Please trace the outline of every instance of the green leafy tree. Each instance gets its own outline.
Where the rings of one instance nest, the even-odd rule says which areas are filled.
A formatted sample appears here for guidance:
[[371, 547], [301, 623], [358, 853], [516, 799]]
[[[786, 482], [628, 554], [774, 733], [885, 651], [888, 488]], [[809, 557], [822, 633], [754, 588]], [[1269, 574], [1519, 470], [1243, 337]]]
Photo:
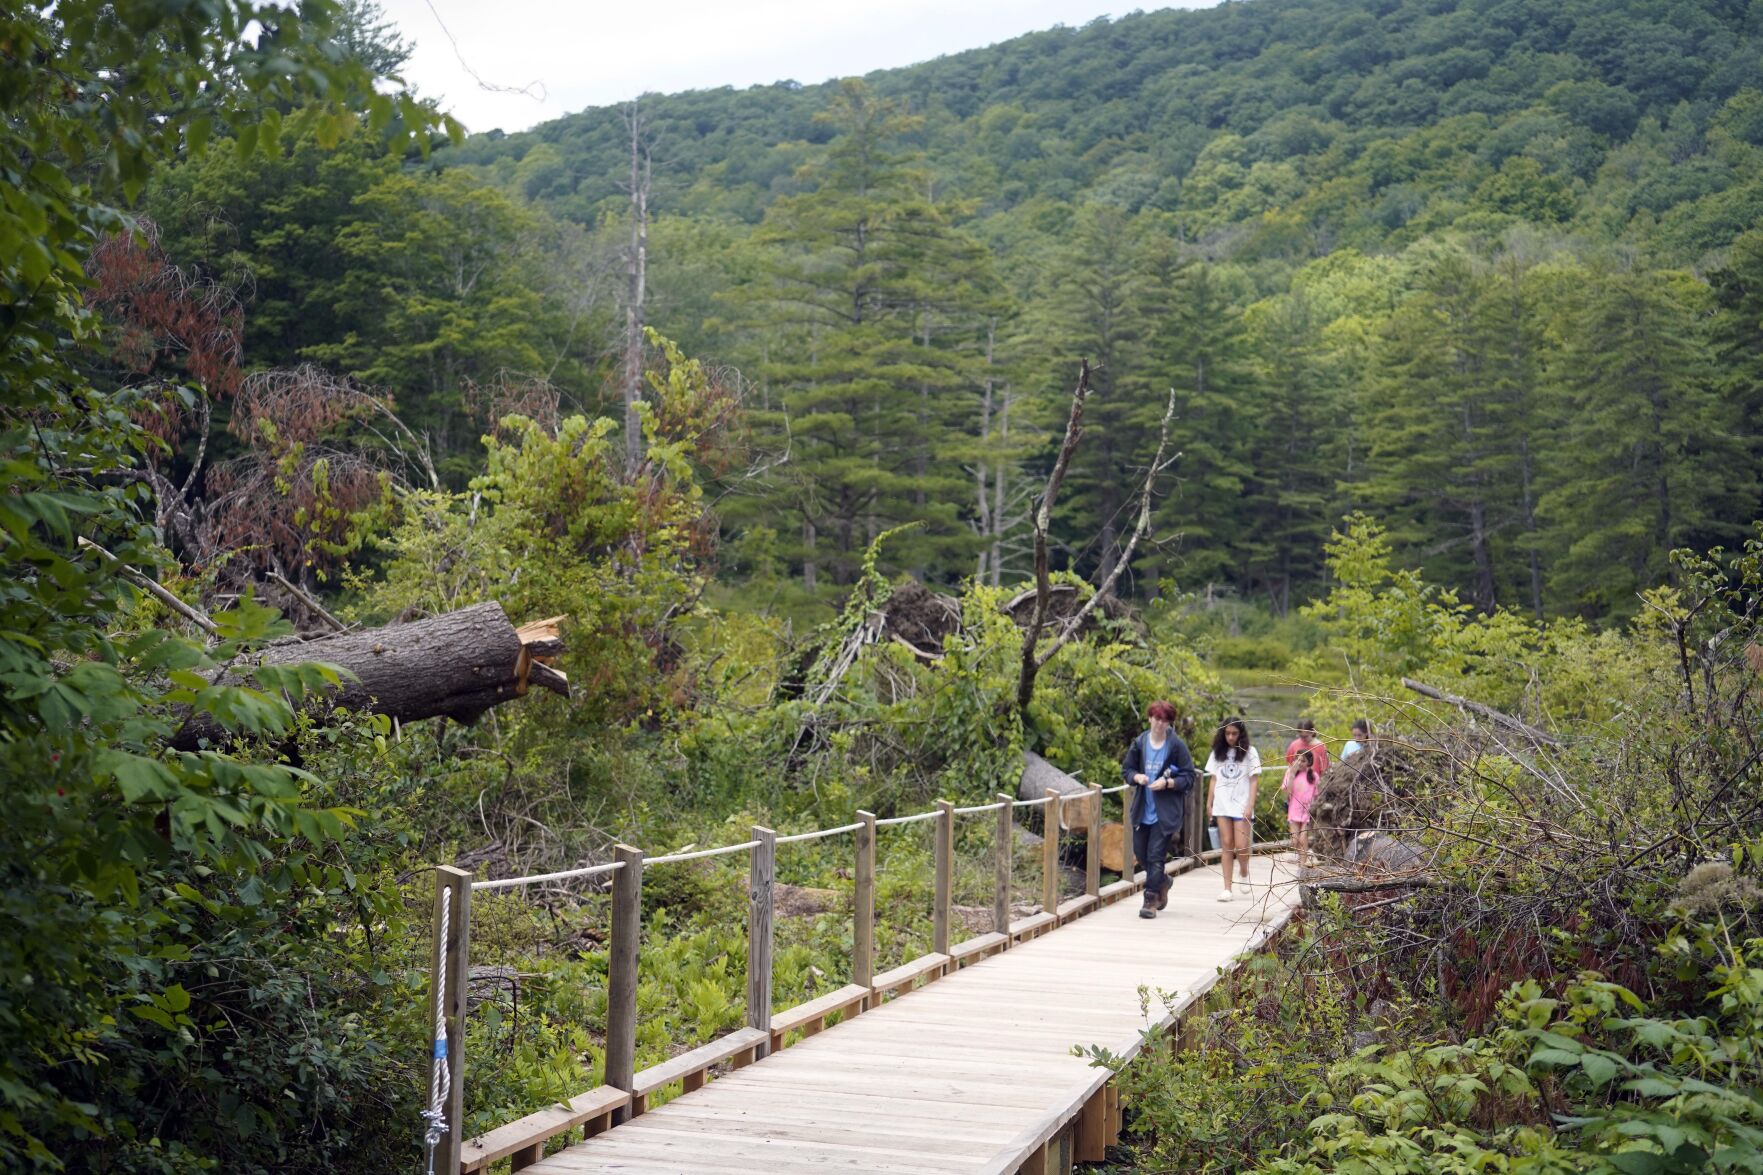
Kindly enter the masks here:
[[500, 373], [543, 378], [571, 358], [565, 350], [568, 331], [555, 302], [545, 300], [531, 274], [545, 265], [538, 217], [517, 200], [456, 170], [435, 176], [400, 172], [386, 175], [352, 202], [358, 214], [336, 232], [335, 246], [346, 267], [328, 292], [337, 320], [350, 326], [343, 338], [307, 346], [304, 353], [392, 394], [404, 407], [411, 425], [428, 431], [444, 467], [461, 476], [473, 465], [462, 450], [477, 437], [482, 417], [470, 400], [474, 385], [490, 385]]
[[[197, 1170], [232, 1154], [239, 1169], [316, 1165], [341, 1134], [288, 1129], [282, 1097], [310, 1093], [307, 1122], [342, 1123], [323, 1091], [360, 1080], [294, 1016], [263, 1016], [254, 1039], [238, 1033], [227, 1016], [270, 1011], [247, 987], [271, 970], [262, 958], [210, 956], [211, 918], [263, 932], [265, 894], [329, 891], [327, 876], [303, 871], [344, 833], [351, 812], [325, 803], [307, 775], [265, 756], [165, 749], [184, 708], [206, 711], [239, 736], [275, 740], [294, 729], [293, 701], [334, 677], [319, 667], [257, 671], [250, 686], [213, 685], [219, 667], [278, 630], [271, 616], [251, 603], [213, 619], [208, 643], [159, 629], [121, 565], [153, 569], [165, 559], [128, 470], [154, 441], [131, 418], [132, 396], [93, 387], [69, 361], [95, 324], [82, 302], [86, 254], [105, 233], [118, 229], [156, 168], [224, 133], [247, 151], [277, 139], [285, 123], [335, 140], [366, 125], [403, 145], [439, 120], [407, 94], [376, 94], [372, 71], [327, 40], [335, 8], [224, 2], [194, 7], [73, 1], [0, 14], [0, 270], [0, 456], [8, 492], [0, 497], [0, 555], [8, 587], [0, 598], [0, 772], [8, 781], [8, 818], [0, 828], [0, 1026], [13, 1044], [0, 1059], [0, 1164], [10, 1169]], [[252, 1075], [218, 1060], [249, 1054]], [[307, 1058], [303, 1074], [281, 1063], [297, 1051]], [[168, 1114], [160, 1098], [180, 1100], [186, 1113]], [[114, 558], [79, 545], [83, 537], [109, 548]]]

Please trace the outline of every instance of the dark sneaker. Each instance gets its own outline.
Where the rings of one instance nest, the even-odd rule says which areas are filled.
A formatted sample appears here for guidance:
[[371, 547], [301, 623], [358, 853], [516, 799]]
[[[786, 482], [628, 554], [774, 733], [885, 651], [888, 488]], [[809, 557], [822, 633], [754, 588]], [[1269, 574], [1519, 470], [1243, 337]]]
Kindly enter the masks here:
[[1161, 910], [1167, 907], [1169, 899], [1169, 895], [1172, 885], [1163, 888], [1159, 893], [1157, 899], [1157, 909]]
[[1154, 919], [1157, 915], [1158, 907], [1146, 903], [1139, 912], [1139, 917], [1146, 919]]

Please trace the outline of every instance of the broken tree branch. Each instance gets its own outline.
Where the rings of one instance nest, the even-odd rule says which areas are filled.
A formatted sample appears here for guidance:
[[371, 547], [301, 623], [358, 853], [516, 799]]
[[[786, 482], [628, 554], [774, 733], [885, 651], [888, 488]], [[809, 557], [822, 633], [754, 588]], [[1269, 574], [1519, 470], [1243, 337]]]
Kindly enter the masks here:
[[322, 606], [315, 597], [289, 580], [279, 572], [271, 571], [268, 577], [278, 584], [314, 613], [336, 632], [347, 631], [348, 626]]
[[1491, 722], [1540, 744], [1556, 747], [1563, 745], [1557, 737], [1483, 704], [1447, 692], [1414, 680], [1403, 677], [1402, 684], [1408, 689], [1422, 695], [1451, 705], [1484, 718]]
[[187, 604], [161, 585], [137, 570], [123, 563], [104, 547], [82, 536], [78, 540], [78, 546], [95, 551], [125, 577], [217, 640], [220, 636], [220, 630], [209, 617]]
[[[324, 662], [347, 671], [343, 682], [307, 700], [307, 708], [319, 714], [339, 705], [355, 712], [385, 714], [402, 724], [443, 715], [464, 723], [474, 722], [486, 710], [525, 695], [530, 684], [567, 697], [570, 689], [566, 676], [533, 656], [520, 632], [508, 620], [499, 603], [492, 601], [418, 621], [264, 647], [227, 670], [223, 679], [226, 684], [247, 685], [258, 666]], [[201, 711], [191, 713], [171, 743], [178, 750], [193, 750], [204, 743], [219, 744], [232, 736], [212, 715]], [[541, 625], [527, 635], [535, 642], [545, 640]]]

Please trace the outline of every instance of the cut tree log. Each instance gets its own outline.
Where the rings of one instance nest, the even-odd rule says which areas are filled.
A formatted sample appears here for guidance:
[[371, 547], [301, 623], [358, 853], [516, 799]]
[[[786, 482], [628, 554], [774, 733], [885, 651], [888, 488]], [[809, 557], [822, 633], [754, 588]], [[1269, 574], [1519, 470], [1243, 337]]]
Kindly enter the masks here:
[[[253, 666], [323, 661], [345, 669], [354, 676], [308, 707], [320, 711], [335, 707], [388, 715], [404, 723], [442, 715], [469, 724], [492, 706], [523, 696], [531, 683], [566, 697], [570, 693], [566, 675], [545, 663], [561, 651], [556, 618], [516, 631], [497, 602], [492, 601], [431, 618], [364, 631], [269, 646], [252, 655], [250, 664], [231, 668], [222, 681], [236, 685]], [[193, 714], [172, 740], [176, 750], [194, 750], [205, 740], [213, 744], [227, 739], [227, 732], [208, 714]], [[546, 650], [536, 657], [528, 645]]]
[[1104, 870], [1125, 876], [1126, 867], [1126, 839], [1124, 822], [1110, 821], [1101, 825], [1101, 865]]
[[[1049, 788], [1064, 796], [1087, 795], [1089, 787], [1033, 752], [1025, 751], [1023, 770], [1019, 781], [1018, 798], [1022, 800], [1042, 799]], [[1063, 811], [1061, 827], [1069, 831], [1088, 831], [1088, 805], [1062, 803], [1060, 807]]]

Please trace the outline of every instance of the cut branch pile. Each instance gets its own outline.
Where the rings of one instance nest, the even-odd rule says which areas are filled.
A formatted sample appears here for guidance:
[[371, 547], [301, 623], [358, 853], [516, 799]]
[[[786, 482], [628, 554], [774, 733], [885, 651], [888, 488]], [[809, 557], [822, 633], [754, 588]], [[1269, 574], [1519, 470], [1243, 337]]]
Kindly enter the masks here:
[[1310, 844], [1318, 858], [1336, 863], [1396, 870], [1408, 868], [1419, 859], [1417, 851], [1393, 837], [1385, 830], [1405, 826], [1407, 799], [1412, 793], [1411, 780], [1424, 773], [1442, 777], [1451, 769], [1450, 757], [1445, 751], [1392, 742], [1376, 742], [1352, 758], [1334, 762], [1321, 777], [1311, 811]]

